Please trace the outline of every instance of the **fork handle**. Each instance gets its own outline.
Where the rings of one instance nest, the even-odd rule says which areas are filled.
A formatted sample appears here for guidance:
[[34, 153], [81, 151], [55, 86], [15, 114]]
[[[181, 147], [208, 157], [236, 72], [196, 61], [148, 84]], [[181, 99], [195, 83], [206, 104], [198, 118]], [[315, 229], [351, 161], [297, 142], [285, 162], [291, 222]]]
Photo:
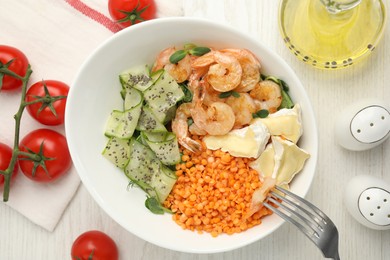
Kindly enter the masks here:
[[338, 252], [336, 252], [336, 255], [331, 259], [336, 260], [340, 260], [340, 257]]

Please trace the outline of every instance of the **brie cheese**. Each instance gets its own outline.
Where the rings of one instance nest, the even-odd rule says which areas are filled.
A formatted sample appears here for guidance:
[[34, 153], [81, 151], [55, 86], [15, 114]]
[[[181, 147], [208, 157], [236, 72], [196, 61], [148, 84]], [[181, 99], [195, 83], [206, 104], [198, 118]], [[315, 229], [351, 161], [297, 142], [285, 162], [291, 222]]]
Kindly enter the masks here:
[[270, 138], [270, 134], [267, 127], [260, 121], [256, 121], [248, 126], [241, 129], [232, 130], [232, 131], [225, 135], [219, 136], [205, 136], [203, 139], [208, 149], [215, 150], [220, 149], [225, 152], [229, 152], [233, 156], [237, 157], [258, 158], [263, 151]]

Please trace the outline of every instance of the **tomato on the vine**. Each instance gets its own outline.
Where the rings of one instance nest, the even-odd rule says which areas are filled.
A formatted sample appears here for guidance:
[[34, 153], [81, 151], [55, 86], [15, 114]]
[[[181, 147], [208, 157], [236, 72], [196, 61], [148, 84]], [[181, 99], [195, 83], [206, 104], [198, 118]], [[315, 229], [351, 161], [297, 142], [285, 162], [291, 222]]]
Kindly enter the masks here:
[[110, 15], [118, 24], [120, 27], [124, 28], [146, 20], [150, 20], [156, 18], [156, 5], [154, 0], [108, 0], [108, 7]]
[[43, 98], [42, 102], [35, 103], [27, 106], [27, 110], [31, 116], [39, 122], [46, 125], [59, 125], [64, 123], [64, 116], [66, 104], [66, 97], [69, 91], [69, 86], [61, 81], [51, 80], [44, 80], [35, 83], [29, 88], [26, 94], [26, 101], [31, 102], [39, 98]]
[[[11, 161], [12, 155], [12, 150], [8, 145], [1, 143], [0, 144], [0, 170], [6, 170], [8, 167]], [[14, 179], [16, 175], [18, 172], [18, 164], [16, 163], [14, 167], [11, 179]], [[4, 181], [4, 176], [2, 175], [0, 175], [0, 186], [3, 185]]]
[[[0, 45], [0, 69], [7, 69], [13, 72], [22, 77], [24, 77], [26, 73], [29, 63], [27, 58], [23, 52], [16, 48], [10, 46], [4, 45]], [[10, 90], [14, 90], [20, 88], [22, 85], [22, 81], [16, 78], [9, 75], [6, 75], [0, 71], [0, 89], [5, 91]]]
[[72, 260], [87, 260], [91, 259], [96, 260], [117, 260], [119, 256], [118, 250], [116, 244], [113, 239], [106, 234], [101, 231], [94, 230], [85, 232], [78, 237], [73, 243], [71, 250], [71, 254]]
[[63, 135], [53, 130], [47, 129], [38, 129], [31, 132], [24, 137], [20, 143], [19, 147], [20, 151], [28, 154], [23, 154], [18, 157], [20, 168], [24, 175], [33, 180], [39, 182], [52, 182], [65, 174], [70, 168], [72, 163], [66, 139]]

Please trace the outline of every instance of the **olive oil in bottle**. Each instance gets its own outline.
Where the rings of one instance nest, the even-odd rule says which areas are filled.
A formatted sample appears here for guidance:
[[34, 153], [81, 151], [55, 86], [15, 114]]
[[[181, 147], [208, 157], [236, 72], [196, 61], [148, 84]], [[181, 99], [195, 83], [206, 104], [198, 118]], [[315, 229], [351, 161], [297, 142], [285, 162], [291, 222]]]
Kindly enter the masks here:
[[335, 13], [329, 11], [323, 2], [326, 0], [283, 0], [280, 7], [280, 27], [283, 38], [290, 50], [300, 59], [314, 66], [321, 68], [340, 68], [349, 66], [356, 62], [371, 52], [377, 44], [383, 32], [385, 20], [385, 8], [383, 2], [379, 0], [363, 0], [353, 8]]

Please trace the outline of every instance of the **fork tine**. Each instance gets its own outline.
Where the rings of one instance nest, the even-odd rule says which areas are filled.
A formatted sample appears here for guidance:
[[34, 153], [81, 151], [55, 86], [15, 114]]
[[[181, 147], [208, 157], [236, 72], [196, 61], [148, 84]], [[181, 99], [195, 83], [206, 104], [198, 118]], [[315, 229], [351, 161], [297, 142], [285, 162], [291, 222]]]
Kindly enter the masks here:
[[[307, 229], [307, 233], [314, 236], [319, 237], [319, 233], [323, 231], [324, 229], [318, 222], [322, 220], [320, 220], [314, 215], [305, 209], [289, 200], [288, 199], [281, 196], [279, 194], [271, 193], [274, 196], [269, 198], [269, 200], [279, 206], [279, 208], [291, 214], [290, 218], [294, 217], [299, 219], [299, 220], [303, 221], [304, 225]], [[283, 204], [274, 198], [272, 197], [279, 197], [284, 202]], [[285, 205], [288, 204], [289, 206]]]
[[[266, 202], [263, 203], [264, 206], [272, 211], [288, 222], [292, 223], [294, 225], [300, 229], [306, 236], [312, 240], [313, 238], [312, 233], [313, 235], [313, 231], [311, 231], [307, 228], [308, 227], [301, 224], [301, 223], [297, 221], [293, 218], [284, 213], [280, 210], [277, 208]], [[284, 205], [275, 200], [269, 197], [267, 201], [270, 201], [274, 203], [280, 207], [285, 207]]]
[[283, 196], [274, 191], [270, 191], [269, 195], [263, 203], [264, 206], [269, 209], [282, 218], [296, 226], [299, 230], [307, 236], [311, 241], [315, 243], [322, 252], [325, 257], [339, 260], [338, 247], [338, 232], [336, 227], [329, 217], [319, 209], [311, 203], [295, 194], [276, 185], [275, 189], [285, 194]]
[[276, 189], [293, 198], [302, 203], [306, 205], [314, 211], [317, 215], [321, 217], [321, 218], [325, 223], [326, 225], [328, 222], [332, 222], [329, 217], [328, 217], [318, 208], [314, 205], [308, 201], [303, 199], [297, 195], [285, 189], [278, 186], [275, 186]]
[[[303, 221], [307, 221], [311, 224], [313, 229], [318, 229], [318, 231], [323, 231], [323, 228], [321, 224], [326, 224], [322, 217], [315, 214], [316, 212], [311, 212], [305, 208], [304, 208], [300, 205], [292, 201], [286, 197], [282, 196], [279, 194], [275, 192], [271, 192], [272, 196], [277, 198], [291, 206], [291, 207], [296, 208], [303, 212], [308, 218], [303, 217], [305, 216], [298, 215]], [[306, 207], [308, 207], [307, 205], [306, 203]]]

